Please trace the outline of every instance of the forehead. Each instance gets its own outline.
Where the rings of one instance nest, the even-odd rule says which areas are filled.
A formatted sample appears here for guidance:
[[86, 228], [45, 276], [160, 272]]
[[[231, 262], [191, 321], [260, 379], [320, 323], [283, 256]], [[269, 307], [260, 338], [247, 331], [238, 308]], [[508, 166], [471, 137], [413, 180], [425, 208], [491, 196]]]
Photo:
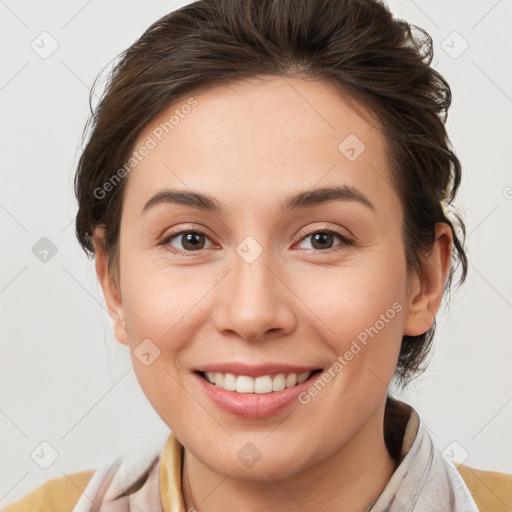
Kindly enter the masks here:
[[243, 202], [253, 197], [267, 197], [269, 187], [278, 192], [319, 185], [345, 184], [364, 188], [371, 197], [381, 194], [383, 185], [392, 194], [386, 160], [386, 143], [376, 120], [369, 114], [364, 118], [349, 106], [338, 89], [328, 82], [274, 77], [265, 77], [258, 79], [248, 79], [184, 97], [155, 117], [141, 133], [134, 146], [135, 153], [145, 145], [151, 148], [130, 172], [125, 200], [135, 201], [137, 209], [142, 209], [144, 201], [156, 190], [167, 187], [202, 190], [214, 195], [236, 198]]

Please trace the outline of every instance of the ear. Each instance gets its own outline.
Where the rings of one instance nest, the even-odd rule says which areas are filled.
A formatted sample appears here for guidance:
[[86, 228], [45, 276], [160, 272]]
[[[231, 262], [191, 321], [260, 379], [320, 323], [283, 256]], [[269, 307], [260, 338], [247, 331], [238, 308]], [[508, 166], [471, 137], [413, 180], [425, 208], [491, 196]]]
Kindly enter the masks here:
[[105, 300], [109, 313], [113, 320], [114, 335], [120, 343], [128, 345], [128, 334], [126, 329], [124, 309], [121, 298], [120, 288], [114, 276], [110, 274], [105, 248], [105, 233], [104, 228], [96, 228], [93, 235], [93, 240], [95, 252], [95, 264], [97, 276], [102, 288]]
[[404, 335], [414, 336], [423, 334], [429, 330], [434, 323], [435, 316], [438, 312], [451, 262], [451, 258], [453, 238], [450, 226], [445, 223], [437, 223], [435, 227], [435, 238], [431, 250], [422, 259], [422, 269], [420, 275], [415, 273], [410, 280], [408, 301], [405, 318], [404, 329]]

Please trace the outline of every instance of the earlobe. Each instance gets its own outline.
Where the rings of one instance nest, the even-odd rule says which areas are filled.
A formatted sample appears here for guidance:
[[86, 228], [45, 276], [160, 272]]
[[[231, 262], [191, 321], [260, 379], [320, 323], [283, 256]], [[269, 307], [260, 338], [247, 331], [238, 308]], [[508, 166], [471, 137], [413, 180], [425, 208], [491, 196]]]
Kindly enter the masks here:
[[95, 251], [95, 261], [96, 273], [102, 289], [108, 311], [113, 321], [114, 334], [117, 340], [122, 343], [128, 345], [127, 334], [125, 320], [124, 309], [118, 284], [113, 276], [112, 276], [108, 267], [108, 262], [104, 242], [105, 233], [103, 228], [96, 228], [93, 236], [93, 240]]
[[435, 238], [430, 251], [422, 259], [422, 268], [419, 274], [415, 274], [410, 280], [408, 301], [404, 324], [404, 335], [415, 336], [423, 334], [431, 328], [435, 321], [435, 316], [439, 309], [446, 281], [450, 267], [453, 238], [450, 226], [445, 223], [437, 223], [435, 229]]

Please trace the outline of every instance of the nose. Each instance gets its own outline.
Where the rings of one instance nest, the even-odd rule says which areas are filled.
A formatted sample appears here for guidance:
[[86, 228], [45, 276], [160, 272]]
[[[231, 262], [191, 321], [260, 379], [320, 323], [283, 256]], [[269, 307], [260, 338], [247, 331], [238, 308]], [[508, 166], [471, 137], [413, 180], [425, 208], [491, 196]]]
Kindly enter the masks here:
[[228, 333], [235, 333], [241, 338], [250, 342], [256, 342], [287, 335], [295, 329], [296, 319], [294, 306], [298, 301], [287, 282], [286, 272], [269, 257], [269, 250], [263, 250], [262, 254], [254, 261], [247, 260], [237, 254], [234, 260], [234, 266], [225, 278], [218, 291], [219, 295], [215, 308], [214, 321], [219, 332]]

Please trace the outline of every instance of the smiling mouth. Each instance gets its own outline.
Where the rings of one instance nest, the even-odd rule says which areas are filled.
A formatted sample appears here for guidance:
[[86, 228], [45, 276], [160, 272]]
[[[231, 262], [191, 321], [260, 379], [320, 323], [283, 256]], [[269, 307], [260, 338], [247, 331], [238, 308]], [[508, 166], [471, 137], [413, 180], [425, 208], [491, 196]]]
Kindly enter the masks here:
[[236, 375], [231, 373], [211, 372], [197, 371], [198, 375], [211, 384], [224, 390], [239, 393], [266, 394], [280, 391], [297, 386], [313, 378], [324, 370], [318, 368], [317, 370], [300, 373], [282, 373], [274, 375], [263, 375], [255, 378], [244, 375]]

